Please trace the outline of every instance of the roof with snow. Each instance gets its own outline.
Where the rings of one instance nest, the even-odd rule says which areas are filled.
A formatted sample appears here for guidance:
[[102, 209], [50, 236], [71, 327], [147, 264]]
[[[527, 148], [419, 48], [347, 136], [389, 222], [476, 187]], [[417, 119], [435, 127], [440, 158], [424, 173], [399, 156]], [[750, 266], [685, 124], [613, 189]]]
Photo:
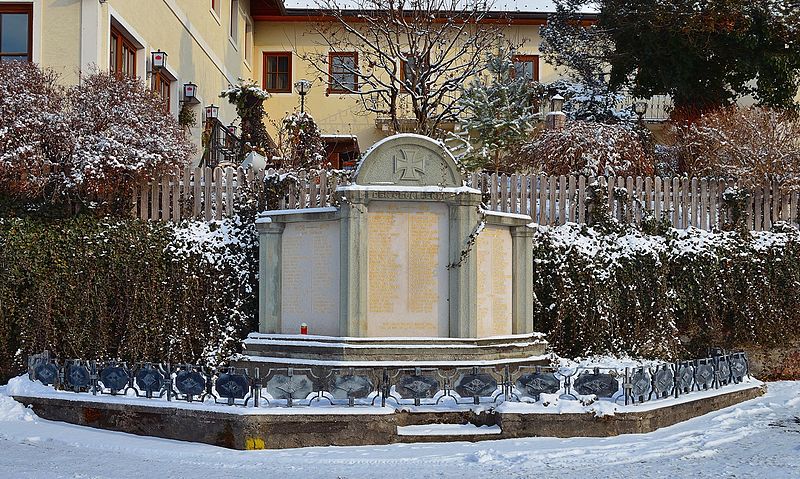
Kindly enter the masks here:
[[[491, 13], [504, 13], [513, 15], [534, 16], [543, 16], [556, 11], [556, 0], [498, 0], [489, 3], [488, 8]], [[285, 12], [290, 15], [304, 12], [326, 10], [333, 4], [342, 10], [363, 11], [370, 4], [370, 0], [330, 0], [330, 4], [324, 0], [283, 0], [282, 5]], [[595, 5], [590, 3], [581, 7], [581, 13], [590, 15], [599, 13]]]

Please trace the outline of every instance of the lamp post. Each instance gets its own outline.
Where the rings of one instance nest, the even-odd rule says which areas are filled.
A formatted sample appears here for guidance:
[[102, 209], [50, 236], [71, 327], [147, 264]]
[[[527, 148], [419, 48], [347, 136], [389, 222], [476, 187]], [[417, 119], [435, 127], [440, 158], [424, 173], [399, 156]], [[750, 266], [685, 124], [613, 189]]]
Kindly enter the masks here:
[[305, 79], [301, 79], [294, 84], [295, 89], [301, 98], [301, 113], [305, 112], [304, 111], [304, 98], [306, 94], [307, 94], [311, 87], [311, 82]]

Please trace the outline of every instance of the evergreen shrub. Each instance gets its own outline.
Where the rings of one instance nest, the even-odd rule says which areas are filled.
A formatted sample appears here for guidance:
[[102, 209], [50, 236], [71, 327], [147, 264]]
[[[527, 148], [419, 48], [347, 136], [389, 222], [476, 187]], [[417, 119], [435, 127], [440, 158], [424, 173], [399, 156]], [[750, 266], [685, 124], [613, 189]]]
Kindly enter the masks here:
[[186, 222], [176, 225], [117, 219], [111, 220], [83, 215], [66, 219], [18, 218], [0, 218], [0, 383], [23, 370], [27, 355], [48, 349], [60, 358], [80, 358], [187, 362], [218, 366], [239, 347], [242, 336], [256, 328], [257, 239], [252, 220], [238, 217], [220, 222]]
[[745, 236], [736, 231], [713, 233], [697, 230], [656, 229], [662, 233], [653, 236], [631, 228], [603, 232], [591, 227], [568, 224], [554, 228], [540, 228], [534, 243], [534, 267], [535, 329], [549, 333], [550, 342], [559, 354], [572, 357], [608, 353], [650, 357], [675, 358], [706, 353], [707, 347], [742, 348], [762, 348], [786, 345], [800, 338], [800, 235], [796, 229], [781, 227], [772, 232], [753, 232]]

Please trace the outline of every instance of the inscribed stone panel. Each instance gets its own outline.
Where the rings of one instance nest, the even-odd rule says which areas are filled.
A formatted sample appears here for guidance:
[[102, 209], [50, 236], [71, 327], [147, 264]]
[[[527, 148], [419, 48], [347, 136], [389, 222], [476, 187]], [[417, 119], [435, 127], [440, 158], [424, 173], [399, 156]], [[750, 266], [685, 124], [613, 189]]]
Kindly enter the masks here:
[[478, 318], [477, 337], [487, 337], [507, 335], [512, 334], [512, 238], [508, 227], [492, 225], [487, 225], [483, 231], [479, 234], [476, 247], [478, 275], [478, 296], [477, 300]]
[[378, 201], [370, 203], [367, 218], [368, 236], [367, 334], [371, 336], [418, 337], [440, 337], [449, 335], [448, 318], [448, 276], [446, 267], [448, 256], [448, 211], [446, 205], [437, 203], [388, 202]]
[[339, 335], [339, 276], [340, 258], [339, 221], [328, 221], [327, 222], [287, 223], [283, 235], [282, 243], [281, 332], [289, 334], [299, 334], [301, 322], [309, 325], [309, 334], [332, 335]]

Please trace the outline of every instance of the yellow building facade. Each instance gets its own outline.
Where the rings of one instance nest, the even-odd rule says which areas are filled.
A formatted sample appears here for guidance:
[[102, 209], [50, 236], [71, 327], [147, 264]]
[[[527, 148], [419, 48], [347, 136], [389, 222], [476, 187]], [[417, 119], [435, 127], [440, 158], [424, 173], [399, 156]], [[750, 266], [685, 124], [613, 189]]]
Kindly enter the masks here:
[[[58, 72], [65, 84], [79, 82], [80, 74], [97, 70], [114, 70], [139, 77], [166, 98], [170, 111], [177, 116], [184, 98], [184, 84], [197, 84], [196, 101], [191, 102], [198, 121], [191, 131], [196, 142], [200, 142], [205, 105], [219, 105], [219, 118], [225, 125], [234, 122], [236, 115], [234, 107], [218, 97], [220, 92], [241, 78], [254, 80], [265, 88], [264, 59], [273, 52], [287, 54], [289, 64], [288, 85], [305, 78], [313, 84], [305, 99], [306, 111], [312, 114], [329, 141], [354, 137], [362, 150], [390, 133], [376, 124], [376, 115], [364, 114], [354, 94], [332, 94], [327, 92], [329, 79], [300, 58], [311, 52], [324, 54], [314, 33], [314, 27], [321, 17], [309, 5], [285, 3], [274, 0], [0, 0], [0, 20], [9, 24], [4, 38], [16, 35], [16, 40], [0, 42], [0, 53], [26, 58]], [[537, 12], [507, 28], [507, 36], [521, 46], [520, 55], [537, 55], [540, 38], [538, 31], [547, 12]], [[265, 105], [268, 115], [266, 125], [274, 138], [278, 138], [277, 126], [285, 115], [299, 107], [300, 97], [293, 87], [284, 92], [272, 91]], [[536, 77], [544, 82], [555, 79], [559, 75], [550, 65], [537, 63]], [[165, 68], [153, 69], [153, 52], [164, 52], [167, 58]], [[23, 49], [24, 34], [29, 40]]]
[[[15, 33], [22, 36], [20, 15], [28, 15], [29, 59], [58, 72], [64, 84], [78, 83], [80, 74], [97, 70], [118, 69], [139, 77], [154, 89], [158, 87], [168, 103], [170, 112], [176, 116], [180, 109], [185, 83], [197, 84], [196, 101], [191, 101], [198, 123], [191, 130], [194, 140], [199, 144], [202, 130], [203, 106], [212, 103], [220, 106], [219, 118], [224, 122], [232, 122], [236, 117], [235, 109], [225, 101], [220, 101], [219, 93], [240, 78], [251, 78], [257, 76], [253, 69], [253, 26], [249, 0], [43, 0], [20, 1], [0, 0], [0, 14], [8, 25], [20, 24]], [[167, 53], [166, 66], [155, 74], [151, 64], [153, 54], [156, 50]]]
[[[236, 109], [218, 96], [221, 91], [241, 79], [252, 79], [268, 91], [265, 58], [281, 65], [282, 92], [273, 88], [265, 106], [269, 118], [264, 119], [271, 136], [279, 141], [278, 126], [287, 113], [298, 110], [300, 98], [292, 85], [300, 79], [310, 80], [311, 88], [305, 98], [305, 109], [315, 118], [328, 144], [329, 153], [363, 150], [392, 132], [380, 124], [375, 114], [366, 113], [354, 94], [328, 92], [330, 77], [302, 59], [309, 54], [327, 55], [315, 27], [326, 20], [310, 0], [0, 0], [0, 60], [11, 58], [28, 59], [58, 72], [65, 84], [79, 82], [80, 74], [94, 69], [119, 71], [137, 76], [165, 97], [171, 113], [177, 115], [184, 99], [184, 84], [197, 85], [195, 98], [189, 103], [198, 121], [191, 132], [196, 143], [200, 143], [205, 105], [219, 105], [219, 120], [227, 126], [236, 120]], [[509, 1], [500, 6], [500, 13], [512, 24], [504, 26], [504, 37], [519, 47], [517, 53], [536, 66], [530, 75], [543, 83], [559, 79], [560, 73], [550, 65], [538, 61], [539, 29], [554, 6], [549, 0], [522, 2]], [[153, 52], [163, 52], [167, 55], [166, 66], [160, 70], [152, 67]]]

